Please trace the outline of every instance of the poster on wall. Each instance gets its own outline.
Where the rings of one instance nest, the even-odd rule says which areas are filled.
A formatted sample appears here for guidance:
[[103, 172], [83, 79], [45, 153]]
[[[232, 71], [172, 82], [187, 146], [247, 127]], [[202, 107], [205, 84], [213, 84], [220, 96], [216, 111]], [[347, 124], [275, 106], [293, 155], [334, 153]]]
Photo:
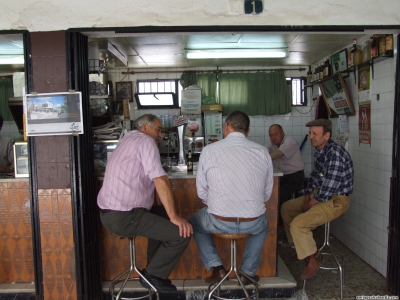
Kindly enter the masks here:
[[367, 144], [371, 145], [371, 108], [370, 101], [364, 101], [366, 102], [359, 103], [359, 144]]
[[65, 92], [63, 93], [54, 93], [28, 94], [24, 96], [24, 112], [26, 112], [26, 122], [25, 126], [27, 136], [58, 135], [62, 135], [83, 134], [82, 105], [82, 97], [81, 92]]

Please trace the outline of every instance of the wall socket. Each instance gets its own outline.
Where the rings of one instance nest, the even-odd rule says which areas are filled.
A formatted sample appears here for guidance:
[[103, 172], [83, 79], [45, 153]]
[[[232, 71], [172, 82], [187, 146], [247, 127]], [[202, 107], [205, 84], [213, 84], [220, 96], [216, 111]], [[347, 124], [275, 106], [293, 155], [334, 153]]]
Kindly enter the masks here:
[[381, 100], [380, 99], [380, 95], [378, 93], [377, 95], [377, 101]]

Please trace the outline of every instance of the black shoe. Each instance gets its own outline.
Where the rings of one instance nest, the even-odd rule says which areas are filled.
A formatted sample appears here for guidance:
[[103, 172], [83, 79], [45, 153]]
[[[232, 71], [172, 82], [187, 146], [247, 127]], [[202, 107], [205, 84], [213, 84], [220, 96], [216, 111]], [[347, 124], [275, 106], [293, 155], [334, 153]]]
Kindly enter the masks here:
[[[142, 273], [145, 278], [160, 292], [173, 292], [177, 290], [176, 286], [172, 284], [170, 280], [168, 279], [163, 279], [159, 277], [150, 274], [145, 270], [143, 270]], [[151, 287], [141, 276], [139, 279], [139, 283], [142, 287], [150, 289]]]

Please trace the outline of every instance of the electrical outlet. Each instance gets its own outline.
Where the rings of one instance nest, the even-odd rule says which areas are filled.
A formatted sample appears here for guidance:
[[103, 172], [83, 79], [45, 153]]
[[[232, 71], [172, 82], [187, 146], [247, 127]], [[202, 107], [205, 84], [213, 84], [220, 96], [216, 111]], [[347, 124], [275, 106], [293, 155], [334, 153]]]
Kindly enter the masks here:
[[378, 93], [377, 95], [377, 101], [381, 100], [380, 99], [380, 95]]

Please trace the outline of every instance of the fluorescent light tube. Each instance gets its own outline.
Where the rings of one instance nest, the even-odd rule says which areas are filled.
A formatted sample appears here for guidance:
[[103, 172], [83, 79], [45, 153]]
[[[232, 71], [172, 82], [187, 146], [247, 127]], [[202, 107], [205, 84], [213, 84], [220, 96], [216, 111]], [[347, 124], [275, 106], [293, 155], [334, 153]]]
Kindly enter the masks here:
[[22, 55], [0, 55], [0, 64], [3, 65], [20, 64], [24, 64], [24, 56]]
[[205, 59], [210, 58], [208, 59], [215, 58], [282, 58], [287, 56], [287, 49], [212, 49], [210, 50], [187, 50], [186, 55], [187, 59]]

